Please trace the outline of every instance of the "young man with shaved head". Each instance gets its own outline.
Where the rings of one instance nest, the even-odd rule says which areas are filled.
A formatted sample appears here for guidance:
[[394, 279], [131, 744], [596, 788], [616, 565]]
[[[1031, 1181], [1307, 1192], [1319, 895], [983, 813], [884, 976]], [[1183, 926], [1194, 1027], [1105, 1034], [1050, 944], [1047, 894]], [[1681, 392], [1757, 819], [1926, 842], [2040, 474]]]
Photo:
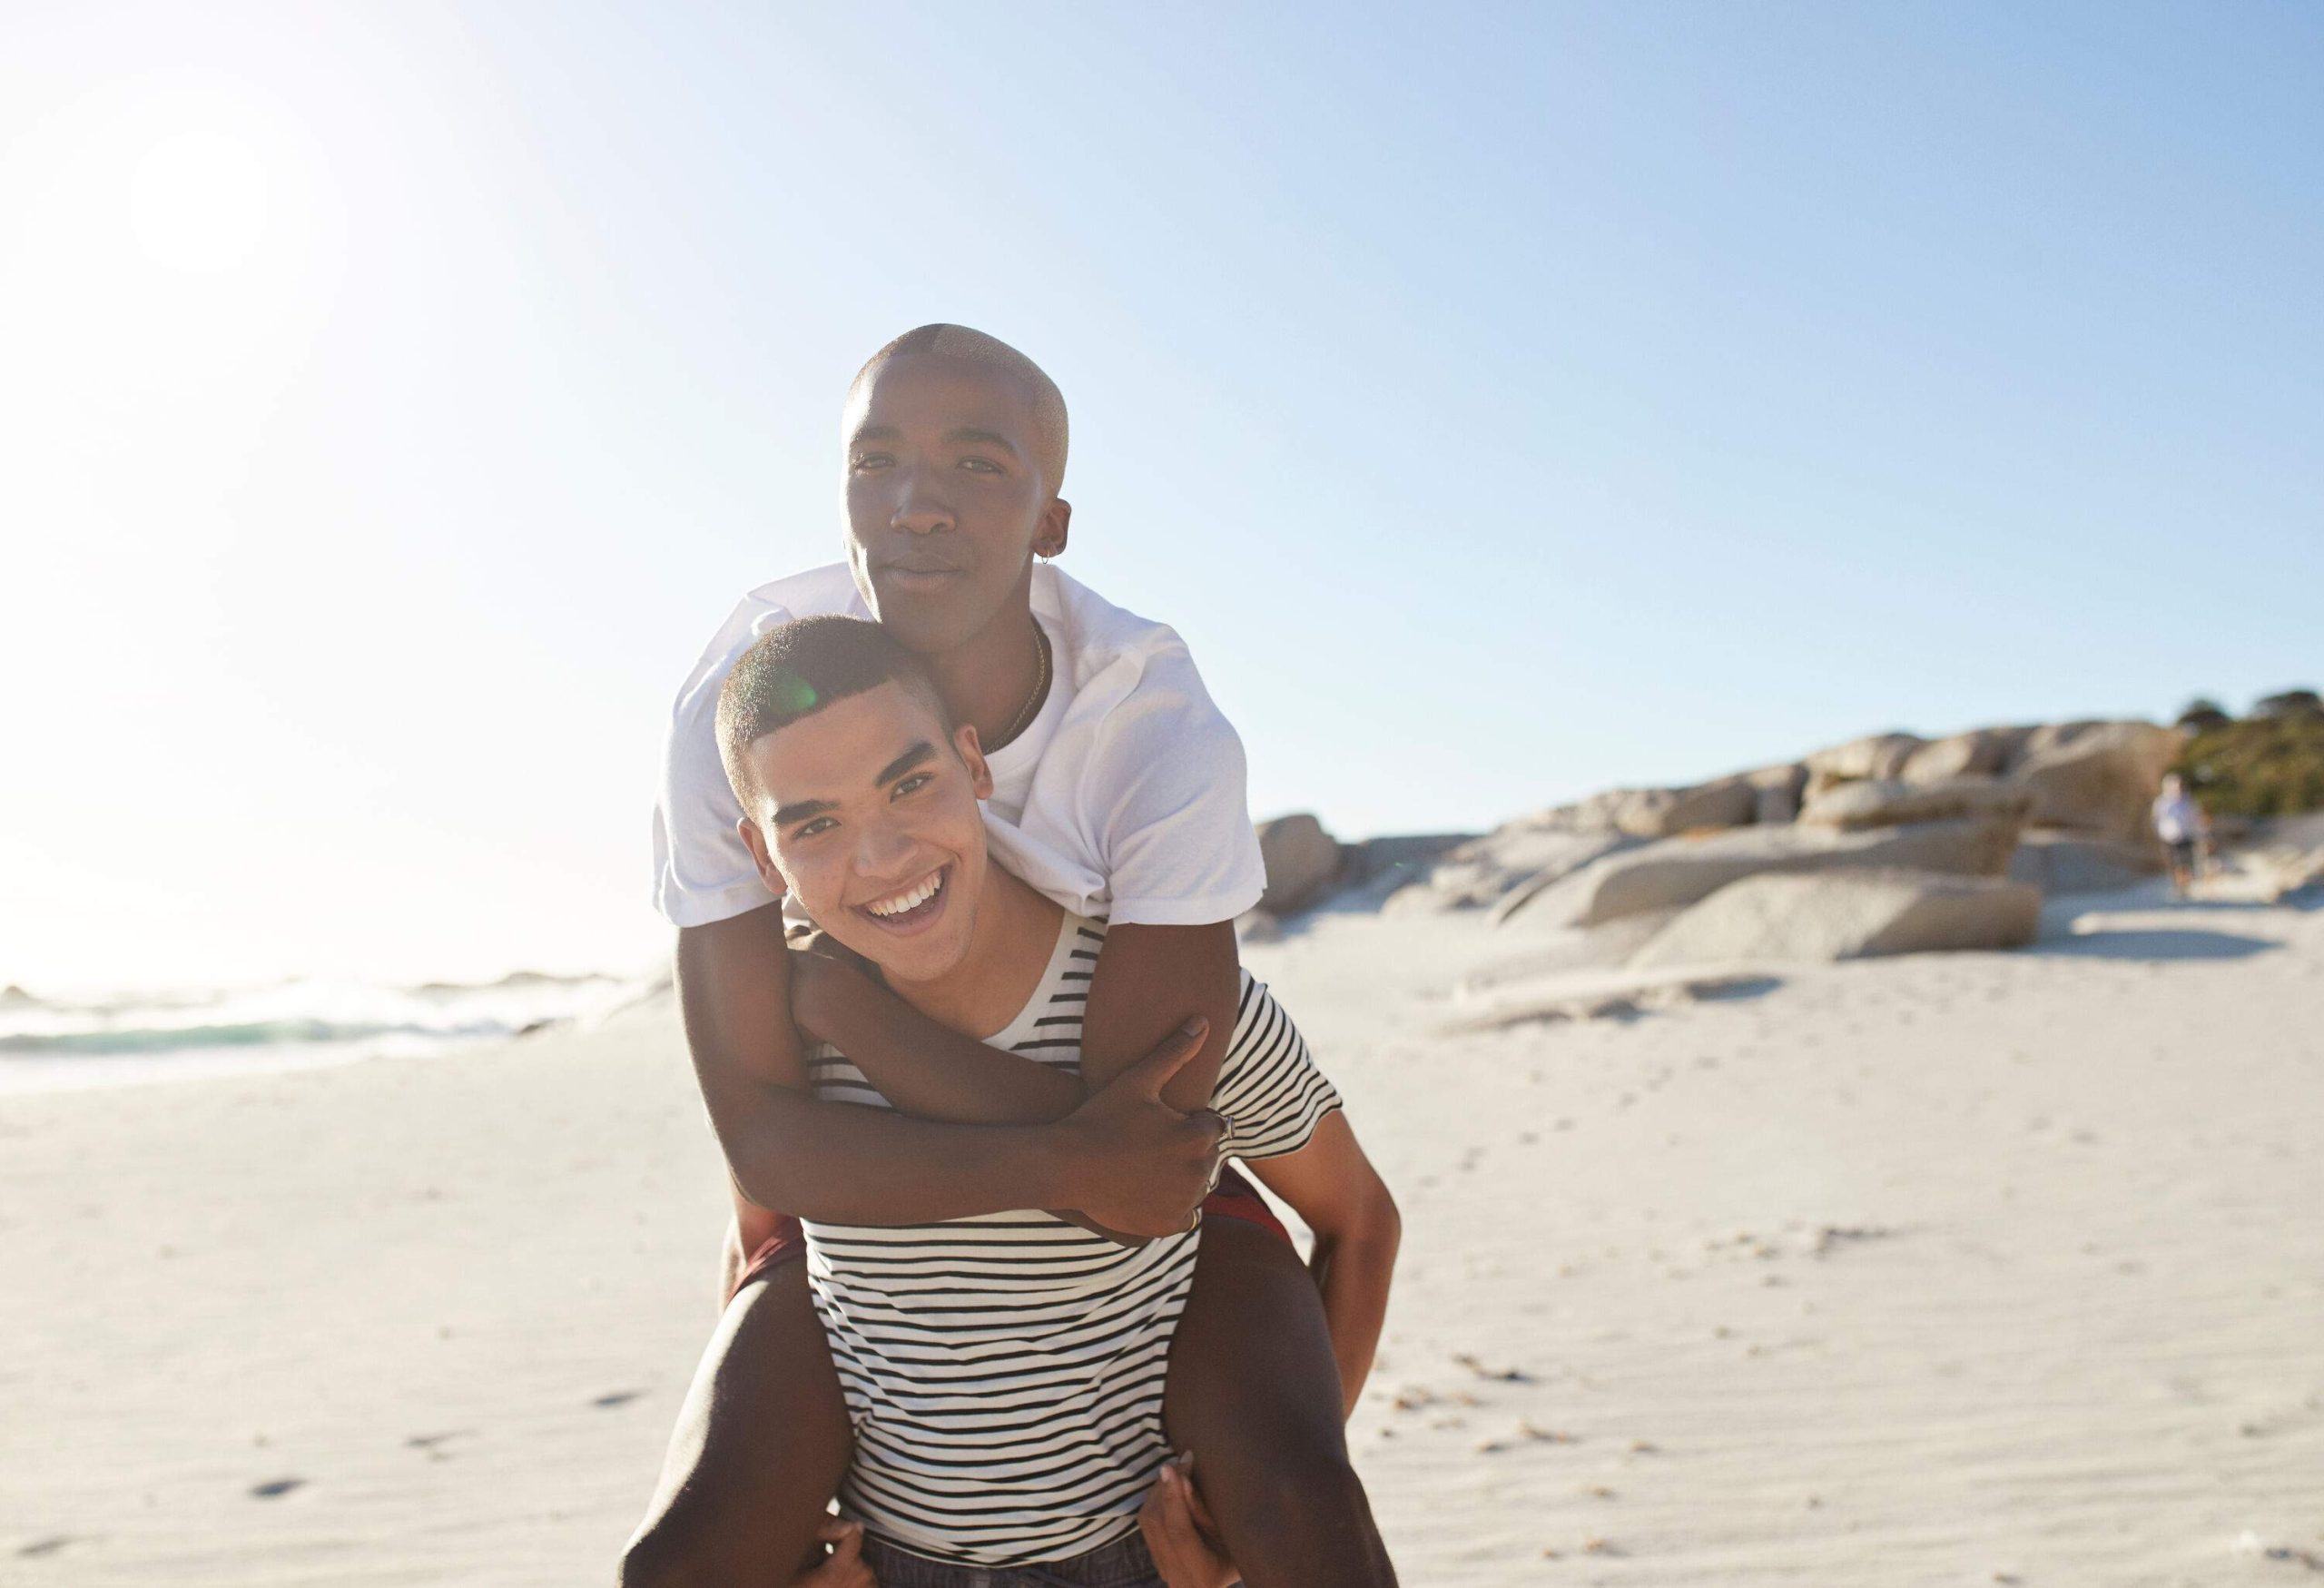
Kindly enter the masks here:
[[[1224, 1123], [1206, 1111], [1236, 1021], [1242, 988], [1231, 920], [1256, 902], [1265, 880], [1245, 805], [1243, 755], [1174, 632], [1119, 609], [1037, 560], [1066, 550], [1072, 509], [1059, 493], [1068, 449], [1065, 409], [1053, 383], [1016, 350], [965, 328], [931, 325], [906, 334], [872, 357], [852, 386], [845, 412], [848, 562], [763, 587], [738, 607], [686, 684], [675, 711], [656, 826], [659, 904], [679, 928], [678, 981], [690, 1049], [738, 1190], [737, 1295], [722, 1328], [758, 1418], [787, 1431], [739, 1488], [711, 1464], [682, 1462], [632, 1550], [625, 1574], [641, 1583], [748, 1580], [699, 1570], [703, 1541], [803, 1538], [797, 1518], [757, 1517], [767, 1493], [829, 1494], [845, 1464], [850, 1425], [799, 1263], [797, 1228], [768, 1209], [859, 1226], [907, 1225], [1054, 1207], [1136, 1238], [1188, 1229], [1210, 1179]], [[906, 1007], [837, 961], [787, 952], [780, 899], [753, 859], [714, 735], [717, 695], [734, 662], [770, 628], [821, 612], [875, 618], [923, 661], [951, 719], [974, 732], [993, 779], [983, 810], [991, 853], [1037, 893], [1075, 914], [1108, 922], [1078, 1014], [1083, 1104], [1049, 1124], [965, 1124], [833, 1104], [800, 1090], [802, 1026], [849, 1053], [919, 1052], [970, 1072], [990, 1053]], [[1377, 1328], [1330, 1330], [1324, 1297], [1378, 1286], [1394, 1240], [1318, 1250], [1312, 1277], [1279, 1234], [1230, 1217], [1207, 1227], [1171, 1355], [1167, 1418], [1172, 1443], [1197, 1453], [1200, 1488], [1251, 1588], [1392, 1581], [1339, 1431], [1344, 1383], [1360, 1379]], [[1129, 1083], [1140, 1058], [1170, 1046], [1193, 1021], [1200, 1044], [1156, 1098]], [[943, 882], [932, 872], [866, 905], [877, 916], [929, 908]], [[786, 1581], [789, 1562], [760, 1561], [765, 1582]]]

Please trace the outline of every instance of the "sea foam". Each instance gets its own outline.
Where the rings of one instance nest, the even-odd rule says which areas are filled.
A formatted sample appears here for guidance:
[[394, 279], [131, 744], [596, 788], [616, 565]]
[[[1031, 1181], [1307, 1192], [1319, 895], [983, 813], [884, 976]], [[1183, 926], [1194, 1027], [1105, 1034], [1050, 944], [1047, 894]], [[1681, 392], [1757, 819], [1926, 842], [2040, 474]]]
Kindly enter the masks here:
[[58, 1090], [231, 1072], [300, 1069], [374, 1056], [418, 1056], [519, 1035], [551, 1025], [596, 1021], [659, 989], [665, 978], [517, 972], [492, 983], [389, 986], [340, 980], [301, 979], [246, 990], [149, 991], [77, 999], [44, 999], [12, 986], [0, 992], [0, 1092]]

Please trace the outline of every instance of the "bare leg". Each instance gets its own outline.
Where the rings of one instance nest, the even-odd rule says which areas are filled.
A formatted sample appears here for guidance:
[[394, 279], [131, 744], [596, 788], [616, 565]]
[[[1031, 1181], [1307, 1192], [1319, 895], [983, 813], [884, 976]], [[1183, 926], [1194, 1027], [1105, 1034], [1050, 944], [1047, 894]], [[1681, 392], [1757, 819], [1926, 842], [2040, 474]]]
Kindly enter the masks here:
[[1340, 1383], [1316, 1284], [1289, 1245], [1272, 1232], [1234, 1218], [1215, 1218], [1205, 1221], [1190, 1298], [1174, 1336], [1166, 1394], [1166, 1422], [1175, 1445], [1196, 1452], [1195, 1480], [1248, 1588], [1392, 1588], [1396, 1580], [1345, 1447]]
[[822, 1328], [809, 1296], [804, 1264], [794, 1260], [743, 1287], [722, 1316], [679, 1415], [659, 1484], [643, 1524], [625, 1549], [620, 1578], [625, 1588], [786, 1588], [799, 1573], [852, 1454], [852, 1427]]

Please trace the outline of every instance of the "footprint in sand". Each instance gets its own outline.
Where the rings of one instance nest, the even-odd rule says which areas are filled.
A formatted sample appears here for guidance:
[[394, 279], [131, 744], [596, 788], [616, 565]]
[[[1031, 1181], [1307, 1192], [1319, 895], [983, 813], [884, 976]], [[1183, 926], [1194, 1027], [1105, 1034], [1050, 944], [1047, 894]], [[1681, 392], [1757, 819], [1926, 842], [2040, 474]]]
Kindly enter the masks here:
[[2255, 1555], [2269, 1561], [2302, 1566], [2311, 1573], [2324, 1573], [2324, 1555], [2293, 1545], [2268, 1544], [2253, 1532], [2246, 1529], [2236, 1540], [2233, 1547], [2237, 1553]]
[[1452, 1359], [1456, 1364], [1467, 1368], [1478, 1377], [1499, 1382], [1521, 1383], [1534, 1383], [1533, 1376], [1521, 1368], [1513, 1367], [1496, 1369], [1487, 1367], [1473, 1354], [1462, 1353], [1454, 1356]]
[[1824, 1226], [1818, 1230], [1810, 1256], [1821, 1258], [1847, 1245], [1891, 1238], [1900, 1233], [1892, 1228], [1877, 1226], [1854, 1227]]
[[[2293, 1429], [2303, 1424], [2318, 1420], [2318, 1415], [2324, 1412], [2324, 1395], [2311, 1395], [2297, 1404], [2280, 1406], [2241, 1422], [2236, 1430], [2240, 1435], [2248, 1438], [2266, 1437]], [[2183, 1398], [2197, 1399], [2198, 1396], [2189, 1395]]]
[[409, 1435], [404, 1442], [406, 1447], [424, 1451], [431, 1461], [440, 1462], [451, 1459], [451, 1455], [442, 1448], [448, 1443], [459, 1438], [475, 1436], [476, 1431], [471, 1429], [457, 1429], [439, 1433]]
[[20, 1546], [14, 1553], [18, 1558], [36, 1558], [55, 1554], [77, 1540], [75, 1535], [57, 1534], [35, 1540]]
[[282, 1496], [306, 1485], [307, 1479], [292, 1476], [261, 1482], [251, 1486], [248, 1492], [251, 1497], [270, 1499]]
[[590, 1404], [600, 1408], [612, 1408], [623, 1406], [640, 1398], [645, 1392], [633, 1390], [608, 1393], [594, 1398]]

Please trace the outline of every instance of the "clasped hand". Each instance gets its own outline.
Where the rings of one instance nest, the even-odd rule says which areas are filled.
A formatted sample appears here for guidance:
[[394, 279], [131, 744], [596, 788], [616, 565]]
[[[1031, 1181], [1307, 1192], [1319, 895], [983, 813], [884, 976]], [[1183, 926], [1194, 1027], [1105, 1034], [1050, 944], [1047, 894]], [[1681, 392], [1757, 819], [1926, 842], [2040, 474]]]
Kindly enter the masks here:
[[[1178, 1234], [1194, 1227], [1201, 1202], [1217, 1179], [1226, 1121], [1212, 1109], [1180, 1111], [1162, 1095], [1173, 1077], [1200, 1052], [1209, 1026], [1196, 1015], [1061, 1119], [1051, 1113], [1019, 1120], [1046, 1129], [1061, 1201], [1080, 1214], [1080, 1221], [1115, 1237], [1147, 1239]], [[853, 955], [822, 933], [796, 938], [792, 944], [791, 992], [793, 1015], [804, 1032], [848, 1050], [848, 1027], [862, 1024], [862, 1011], [893, 995], [878, 987]], [[1007, 1061], [1035, 1064], [1019, 1055], [999, 1055]]]

